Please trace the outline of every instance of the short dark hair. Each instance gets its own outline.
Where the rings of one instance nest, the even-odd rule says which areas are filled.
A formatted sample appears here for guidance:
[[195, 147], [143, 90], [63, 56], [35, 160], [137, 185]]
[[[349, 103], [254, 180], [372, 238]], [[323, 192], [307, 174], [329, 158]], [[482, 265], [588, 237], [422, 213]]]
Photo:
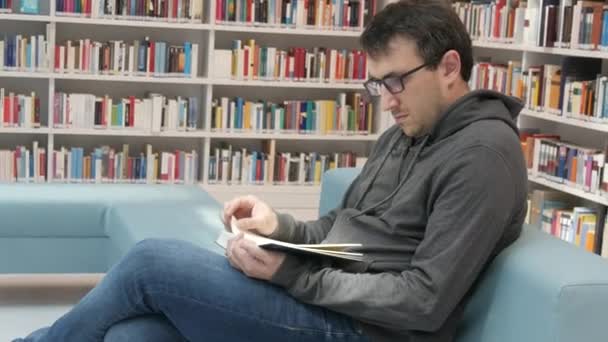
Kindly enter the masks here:
[[386, 53], [390, 41], [398, 36], [415, 41], [420, 57], [432, 68], [436, 68], [446, 52], [453, 49], [459, 53], [461, 61], [461, 77], [468, 82], [473, 64], [472, 45], [470, 37], [465, 26], [452, 8], [449, 1], [433, 0], [402, 0], [390, 4], [374, 16], [360, 37], [360, 42], [364, 50], [373, 58]]

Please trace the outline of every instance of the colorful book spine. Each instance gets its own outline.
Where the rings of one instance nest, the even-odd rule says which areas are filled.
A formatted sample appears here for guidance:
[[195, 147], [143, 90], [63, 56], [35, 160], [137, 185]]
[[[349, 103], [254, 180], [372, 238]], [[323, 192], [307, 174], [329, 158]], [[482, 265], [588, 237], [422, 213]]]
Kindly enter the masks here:
[[[196, 22], [200, 23], [203, 15], [204, 0], [169, 0], [165, 1], [149, 0], [144, 1], [126, 0], [56, 0], [56, 13], [60, 16], [66, 16], [96, 18], [136, 20], [149, 20], [169, 22]], [[172, 6], [171, 11], [166, 10], [168, 2]]]
[[211, 126], [211, 131], [275, 133], [328, 134], [371, 134], [373, 130], [373, 107], [371, 103], [365, 101], [359, 93], [348, 94], [342, 93], [334, 100], [285, 101], [281, 103], [267, 102], [251, 102], [239, 97], [232, 99], [225, 97], [214, 100], [212, 105]]
[[37, 128], [41, 127], [40, 98], [34, 91], [29, 95], [17, 94], [10, 92], [3, 88], [0, 88], [0, 127], [31, 128]]
[[327, 154], [323, 154], [316, 152], [276, 152], [274, 147], [261, 151], [249, 151], [245, 148], [238, 149], [230, 145], [223, 144], [212, 149], [209, 157], [209, 167], [208, 171], [210, 184], [245, 185], [319, 185], [322, 180], [323, 173], [327, 170], [340, 167], [360, 167], [367, 160], [363, 157], [358, 158], [354, 152], [346, 152]]
[[0, 37], [0, 70], [37, 72], [35, 71], [44, 71], [48, 69], [48, 43], [45, 38], [45, 35], [33, 35], [28, 37], [21, 35], [7, 35], [5, 34]]
[[159, 183], [164, 184], [197, 184], [199, 177], [199, 156], [197, 150], [187, 151], [177, 150], [170, 152], [153, 152], [152, 145], [147, 144], [144, 151], [131, 156], [129, 145], [123, 145], [121, 149], [115, 149], [109, 146], [103, 146], [93, 149], [87, 154], [83, 148], [79, 147], [66, 148], [62, 147], [51, 154], [52, 176], [55, 182], [68, 183], [130, 183], [153, 184]]
[[220, 23], [248, 25], [263, 25], [281, 27], [301, 27], [321, 29], [362, 30], [365, 24], [367, 24], [376, 13], [377, 1], [373, 0], [317, 1], [313, 0], [307, 1], [271, 0], [265, 1], [243, 0], [216, 0], [215, 22]]
[[46, 171], [46, 150], [39, 146], [38, 142], [34, 141], [31, 149], [25, 146], [17, 146], [14, 150], [0, 149], [0, 182], [5, 183], [13, 183], [17, 182], [32, 183], [42, 183], [46, 181], [47, 172]]
[[110, 96], [98, 96], [91, 94], [71, 93], [71, 94], [59, 92], [54, 94], [53, 103], [54, 110], [52, 122], [54, 128], [105, 129], [130, 129], [147, 133], [166, 131], [191, 131], [199, 129], [199, 99], [194, 97], [181, 97], [171, 98], [158, 94], [149, 94], [147, 98], [137, 98], [133, 96], [113, 100]]
[[76, 41], [69, 40], [55, 47], [54, 68], [56, 72], [120, 75], [145, 76], [198, 77], [198, 44], [187, 42], [180, 46], [161, 41], [153, 41], [146, 37], [142, 41], [136, 40], [131, 45], [121, 40], [116, 40], [105, 42], [94, 41], [89, 39], [83, 39]]
[[[263, 47], [257, 44], [252, 38], [245, 42], [235, 39], [232, 44], [231, 63], [223, 63], [222, 68], [230, 68], [230, 72], [224, 71], [218, 71], [219, 74], [228, 74], [234, 79], [243, 80], [283, 80], [317, 82], [362, 82], [367, 79], [367, 55], [361, 50], [333, 49], [320, 48], [308, 49], [298, 47], [290, 48], [286, 50], [270, 47]], [[219, 50], [221, 54], [223, 50]]]

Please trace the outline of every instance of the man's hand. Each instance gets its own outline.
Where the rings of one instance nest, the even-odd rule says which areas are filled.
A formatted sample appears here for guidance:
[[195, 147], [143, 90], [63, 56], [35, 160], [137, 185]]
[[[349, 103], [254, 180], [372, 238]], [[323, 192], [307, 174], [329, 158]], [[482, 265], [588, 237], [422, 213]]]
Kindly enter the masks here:
[[231, 216], [235, 216], [237, 220], [236, 224], [239, 229], [245, 231], [253, 231], [261, 235], [267, 236], [272, 234], [277, 229], [278, 223], [278, 219], [276, 214], [269, 205], [254, 196], [246, 196], [238, 197], [230, 201], [225, 203], [222, 219], [226, 228], [230, 231]]
[[243, 234], [240, 234], [234, 238], [229, 240], [226, 250], [226, 255], [231, 265], [235, 268], [240, 270], [249, 277], [265, 280], [270, 280], [280, 267], [285, 258], [284, 253], [265, 250], [259, 247], [254, 243], [244, 238]]

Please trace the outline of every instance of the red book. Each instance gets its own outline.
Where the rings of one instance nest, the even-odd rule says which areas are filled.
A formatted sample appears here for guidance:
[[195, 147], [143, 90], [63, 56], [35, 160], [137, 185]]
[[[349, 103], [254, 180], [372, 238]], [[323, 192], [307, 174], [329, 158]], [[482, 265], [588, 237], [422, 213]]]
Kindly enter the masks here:
[[260, 48], [259, 46], [255, 46], [255, 48], [253, 56], [253, 65], [254, 63], [253, 71], [253, 75], [252, 75], [254, 79], [258, 79], [257, 78], [259, 74], [260, 54]]
[[359, 79], [359, 66], [360, 54], [358, 51], [354, 51], [353, 54], [353, 64], [354, 62], [353, 68], [353, 72], [352, 79]]
[[259, 158], [257, 158], [256, 161], [256, 181], [260, 181], [263, 180], [262, 169], [262, 160]]
[[173, 11], [172, 18], [177, 18], [177, 12], [178, 4], [178, 0], [172, 0], [173, 2]]
[[107, 125], [106, 118], [107, 103], [107, 99], [105, 96], [102, 100], [101, 107], [101, 125], [105, 127]]
[[54, 65], [55, 69], [59, 69], [61, 65], [60, 56], [60, 45], [56, 45], [55, 50], [55, 61]]
[[129, 116], [129, 125], [130, 127], [134, 127], [134, 123], [135, 117], [134, 119], [135, 109], [135, 97], [133, 96], [129, 96], [130, 106], [130, 110], [128, 114]]
[[361, 55], [363, 60], [363, 66], [362, 79], [366, 79], [367, 77], [367, 57], [366, 53], [362, 52], [361, 51]]
[[243, 76], [246, 77], [248, 76], [249, 64], [249, 49], [245, 48], [247, 49], [244, 49], [244, 63]]
[[179, 176], [180, 168], [179, 170], [180, 158], [180, 151], [178, 150], [176, 150], [174, 160], [175, 160], [174, 171], [174, 178], [178, 178]]
[[294, 71], [293, 78], [297, 80], [298, 79], [300, 78], [300, 70], [299, 72], [300, 66], [300, 48], [295, 48], [294, 51]]
[[4, 115], [3, 122], [5, 126], [9, 125], [11, 116], [10, 113], [11, 113], [10, 110], [12, 108], [9, 96], [5, 96], [4, 101]]
[[155, 69], [155, 43], [154, 41], [150, 41], [150, 72], [153, 73], [154, 73]]
[[249, 22], [253, 22], [252, 8], [253, 6], [253, 0], [247, 0], [246, 11], [246, 21]]
[[13, 110], [12, 115], [13, 113], [12, 123], [11, 121], [12, 124], [17, 125], [19, 122], [19, 117], [20, 107], [18, 99], [15, 97], [13, 97]]
[[222, 10], [224, 6], [223, 4], [223, 0], [216, 0], [216, 21], [222, 21], [223, 19], [222, 14]]

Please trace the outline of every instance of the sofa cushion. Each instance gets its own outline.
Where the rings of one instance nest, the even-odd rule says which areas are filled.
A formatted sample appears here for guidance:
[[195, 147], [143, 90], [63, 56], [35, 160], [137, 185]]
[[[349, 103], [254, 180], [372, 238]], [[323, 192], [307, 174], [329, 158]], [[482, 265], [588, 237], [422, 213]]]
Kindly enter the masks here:
[[142, 205], [131, 205], [127, 207], [113, 207], [108, 218], [106, 229], [106, 233], [118, 250], [117, 258], [124, 256], [129, 249], [138, 242], [147, 238], [167, 238], [185, 240], [219, 253], [223, 253], [222, 249], [214, 243], [223, 227], [220, 217], [220, 205], [209, 197], [209, 200], [201, 202], [152, 204]]
[[458, 342], [469, 341], [492, 341], [496, 342], [523, 341], [605, 341], [605, 326], [600, 323], [608, 305], [608, 263], [598, 256], [587, 252], [551, 236], [533, 227], [525, 226], [520, 238], [497, 257], [483, 275], [467, 307]]

